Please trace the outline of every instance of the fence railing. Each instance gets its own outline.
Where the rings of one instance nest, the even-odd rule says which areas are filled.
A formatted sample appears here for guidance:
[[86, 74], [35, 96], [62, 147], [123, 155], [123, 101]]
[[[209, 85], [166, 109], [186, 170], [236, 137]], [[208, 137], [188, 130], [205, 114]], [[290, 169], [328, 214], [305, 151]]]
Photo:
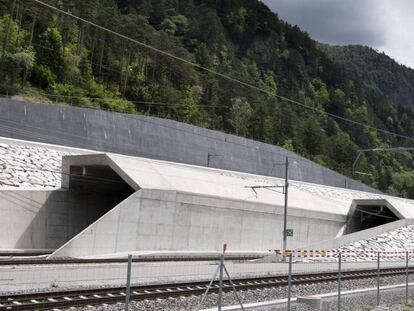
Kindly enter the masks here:
[[[402, 301], [409, 301], [412, 278], [414, 274], [414, 251], [398, 251], [376, 252], [371, 250], [357, 251], [292, 250], [284, 253], [277, 251], [264, 259], [248, 260], [234, 260], [234, 256], [226, 258], [225, 252], [217, 256], [217, 260], [196, 262], [190, 261], [148, 262], [136, 261], [130, 254], [127, 261], [115, 263], [56, 264], [0, 266], [0, 297], [12, 293], [27, 292], [58, 288], [62, 290], [84, 287], [96, 287], [115, 286], [125, 288], [125, 310], [128, 310], [130, 304], [138, 296], [133, 294], [136, 287], [149, 285], [181, 283], [199, 281], [207, 285], [194, 304], [194, 310], [212, 306], [211, 299], [206, 302], [206, 298], [212, 288], [219, 293], [215, 306], [220, 311], [226, 302], [225, 295], [233, 295], [233, 301], [243, 310], [243, 305], [252, 302], [247, 295], [240, 295], [240, 290], [245, 288], [237, 283], [241, 279], [253, 278], [256, 280], [274, 278], [278, 278], [281, 291], [276, 291], [273, 298], [278, 300], [281, 308], [290, 311], [304, 297], [330, 293], [331, 300], [330, 310], [343, 310], [344, 300], [352, 289], [369, 288], [372, 298], [371, 304], [375, 306], [389, 301], [387, 291], [397, 286], [399, 290], [397, 297]], [[328, 286], [309, 286], [319, 283], [329, 273]], [[336, 304], [332, 307], [332, 299]], [[225, 286], [228, 291], [222, 291]]]

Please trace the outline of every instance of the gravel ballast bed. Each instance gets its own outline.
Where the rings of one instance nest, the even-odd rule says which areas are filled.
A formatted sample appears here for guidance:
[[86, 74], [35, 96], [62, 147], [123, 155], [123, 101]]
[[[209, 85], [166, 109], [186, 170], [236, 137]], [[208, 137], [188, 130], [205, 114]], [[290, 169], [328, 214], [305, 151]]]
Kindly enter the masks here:
[[[169, 310], [173, 311], [194, 310], [200, 300], [200, 296], [195, 297], [187, 297], [163, 299], [152, 301], [131, 302], [130, 310], [142, 311], [157, 310]], [[282, 299], [287, 297], [287, 286], [280, 288], [271, 288], [238, 292], [244, 303], [263, 302], [278, 299]], [[300, 285], [292, 287], [292, 297], [301, 296], [306, 296], [324, 293], [335, 292], [337, 289], [337, 282], [329, 283], [317, 283], [310, 285]], [[356, 280], [347, 280], [342, 282], [342, 289], [343, 291], [361, 288], [367, 288], [376, 286], [376, 278]], [[114, 305], [89, 307], [88, 310], [95, 311], [119, 311], [124, 310], [124, 304], [119, 304]], [[381, 280], [381, 286], [385, 285], [400, 284], [405, 282], [405, 276], [397, 276], [393, 277], [383, 277]], [[213, 307], [217, 305], [217, 294], [209, 294], [202, 309]], [[236, 305], [237, 303], [233, 293], [229, 292], [223, 294], [223, 305]], [[309, 310], [307, 306], [300, 304], [294, 304], [295, 310]], [[262, 310], [279, 310], [275, 308], [266, 309], [262, 308]], [[84, 308], [78, 308], [70, 310], [84, 310]], [[325, 310], [336, 310], [336, 304], [335, 308]], [[285, 311], [285, 307], [280, 309]], [[355, 311], [355, 309], [348, 309]]]

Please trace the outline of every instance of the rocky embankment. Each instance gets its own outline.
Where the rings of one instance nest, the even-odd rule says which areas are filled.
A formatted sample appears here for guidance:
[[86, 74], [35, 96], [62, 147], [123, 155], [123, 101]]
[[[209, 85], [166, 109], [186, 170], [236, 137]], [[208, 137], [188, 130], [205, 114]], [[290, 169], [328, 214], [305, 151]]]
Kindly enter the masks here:
[[62, 156], [71, 153], [58, 151], [52, 149], [28, 146], [12, 145], [0, 143], [0, 188], [56, 188], [61, 186], [61, 164]]

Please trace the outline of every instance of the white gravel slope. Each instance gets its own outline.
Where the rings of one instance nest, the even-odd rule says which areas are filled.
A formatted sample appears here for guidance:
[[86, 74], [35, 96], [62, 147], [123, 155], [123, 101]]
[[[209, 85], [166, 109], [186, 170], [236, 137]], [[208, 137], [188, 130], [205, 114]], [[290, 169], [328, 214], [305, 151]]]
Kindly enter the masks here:
[[18, 188], [56, 188], [60, 187], [61, 181], [61, 161], [63, 155], [68, 155], [71, 153], [58, 151], [52, 149], [28, 146], [12, 145], [0, 143], [0, 189], [5, 188], [9, 189]]

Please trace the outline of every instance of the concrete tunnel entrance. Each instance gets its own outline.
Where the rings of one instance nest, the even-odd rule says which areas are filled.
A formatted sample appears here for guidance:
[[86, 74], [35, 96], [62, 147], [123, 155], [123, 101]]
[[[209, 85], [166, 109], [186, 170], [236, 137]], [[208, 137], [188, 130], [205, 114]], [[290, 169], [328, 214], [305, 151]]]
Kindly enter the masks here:
[[113, 170], [109, 166], [101, 165], [90, 165], [88, 166], [70, 166], [69, 190], [86, 195], [97, 195], [97, 194], [111, 197], [117, 204], [133, 193], [135, 191]]
[[401, 219], [398, 213], [394, 212], [394, 208], [388, 204], [385, 200], [355, 200], [353, 205], [348, 216], [346, 227], [345, 234], [347, 234], [371, 228], [386, 224]]
[[62, 178], [62, 188], [51, 190], [6, 190], [0, 191], [0, 203], [2, 207], [2, 212], [7, 222], [3, 222], [0, 237], [0, 250], [40, 250], [44, 253], [59, 248], [135, 192], [119, 175], [107, 165], [73, 166], [68, 165]]
[[76, 209], [71, 216], [78, 221], [79, 225], [77, 226], [78, 230], [72, 232], [71, 236], [63, 243], [56, 245], [56, 248], [60, 247], [70, 239], [75, 236], [112, 209], [121, 202], [135, 192], [117, 173], [108, 166], [102, 165], [92, 165], [88, 166], [70, 166], [69, 181], [69, 189], [67, 189], [68, 197], [68, 201], [76, 202]]

